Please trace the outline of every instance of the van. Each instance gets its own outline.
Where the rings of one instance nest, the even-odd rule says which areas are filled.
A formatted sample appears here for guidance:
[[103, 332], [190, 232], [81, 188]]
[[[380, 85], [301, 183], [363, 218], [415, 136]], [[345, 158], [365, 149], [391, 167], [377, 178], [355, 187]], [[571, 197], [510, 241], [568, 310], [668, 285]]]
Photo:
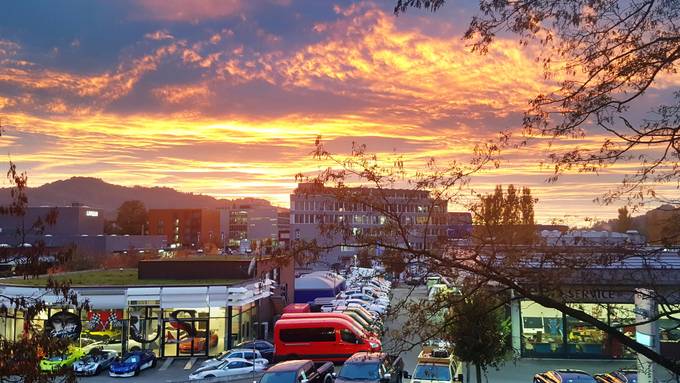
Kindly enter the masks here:
[[356, 318], [344, 313], [340, 312], [322, 312], [318, 313], [286, 313], [282, 315], [281, 319], [290, 319], [313, 318], [338, 318], [347, 320], [351, 323], [355, 325], [359, 328], [364, 330], [369, 336], [378, 337], [378, 335], [371, 326], [360, 317]]
[[279, 319], [275, 324], [274, 329], [275, 361], [299, 359], [309, 359], [317, 361], [326, 361], [343, 362], [355, 353], [363, 351], [372, 352], [381, 351], [381, 342], [376, 338], [368, 334], [351, 322], [345, 319], [329, 317], [319, 318]]

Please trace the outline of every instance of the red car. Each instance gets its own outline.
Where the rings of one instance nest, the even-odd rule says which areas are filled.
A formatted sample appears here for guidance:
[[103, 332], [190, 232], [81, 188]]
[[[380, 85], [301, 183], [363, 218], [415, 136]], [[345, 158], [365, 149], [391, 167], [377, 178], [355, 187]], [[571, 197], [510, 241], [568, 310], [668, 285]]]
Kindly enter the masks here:
[[193, 353], [202, 352], [206, 351], [209, 347], [213, 347], [217, 346], [218, 342], [218, 334], [214, 331], [210, 331], [209, 340], [209, 346], [206, 345], [206, 331], [197, 331], [196, 336], [192, 338], [187, 338], [180, 340], [179, 349], [180, 353]]

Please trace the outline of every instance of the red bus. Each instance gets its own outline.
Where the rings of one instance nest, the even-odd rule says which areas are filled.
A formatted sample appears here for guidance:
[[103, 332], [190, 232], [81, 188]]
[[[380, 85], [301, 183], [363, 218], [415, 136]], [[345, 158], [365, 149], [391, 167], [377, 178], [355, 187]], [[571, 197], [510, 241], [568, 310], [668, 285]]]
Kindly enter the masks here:
[[274, 330], [275, 361], [302, 359], [309, 359], [317, 361], [326, 361], [343, 362], [353, 354], [360, 351], [373, 352], [381, 351], [381, 341], [363, 331], [355, 324], [345, 319], [330, 317], [317, 318], [281, 319], [275, 323]]

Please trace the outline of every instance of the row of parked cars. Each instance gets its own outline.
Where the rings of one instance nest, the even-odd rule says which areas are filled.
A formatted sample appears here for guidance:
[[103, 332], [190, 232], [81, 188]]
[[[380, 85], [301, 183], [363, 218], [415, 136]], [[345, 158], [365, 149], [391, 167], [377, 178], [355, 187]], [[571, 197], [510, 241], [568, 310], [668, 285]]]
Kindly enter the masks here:
[[117, 351], [104, 349], [95, 345], [87, 348], [75, 347], [69, 348], [66, 353], [45, 358], [41, 360], [40, 365], [41, 372], [52, 372], [61, 370], [65, 368], [73, 368], [75, 374], [79, 376], [95, 376], [106, 370], [111, 377], [130, 377], [138, 375], [141, 371], [156, 366], [157, 360], [155, 355], [152, 351], [146, 350], [131, 351], [121, 357]]
[[[317, 312], [312, 312], [308, 304], [293, 304], [286, 307], [283, 315], [275, 322], [273, 344], [261, 339], [222, 353], [216, 357], [202, 362], [201, 366], [189, 376], [190, 380], [206, 379], [263, 372], [260, 383], [317, 383], [346, 382], [360, 380], [364, 382], [400, 383], [406, 375], [403, 371], [403, 362], [382, 352], [381, 338], [384, 331], [383, 317], [389, 308], [390, 284], [382, 279], [356, 276], [347, 278], [348, 289], [341, 293]], [[339, 372], [334, 374], [334, 364], [343, 364]]]
[[386, 315], [390, 307], [391, 283], [381, 278], [369, 277], [358, 275], [350, 275], [346, 281], [348, 288], [344, 291], [338, 293], [336, 297], [321, 307], [321, 311], [334, 311], [339, 307], [361, 307], [370, 312], [373, 316], [378, 317]]
[[533, 383], [563, 383], [567, 382], [574, 383], [637, 383], [637, 370], [629, 369], [618, 370], [608, 373], [591, 375], [586, 372], [580, 370], [566, 369], [549, 371], [534, 375]]

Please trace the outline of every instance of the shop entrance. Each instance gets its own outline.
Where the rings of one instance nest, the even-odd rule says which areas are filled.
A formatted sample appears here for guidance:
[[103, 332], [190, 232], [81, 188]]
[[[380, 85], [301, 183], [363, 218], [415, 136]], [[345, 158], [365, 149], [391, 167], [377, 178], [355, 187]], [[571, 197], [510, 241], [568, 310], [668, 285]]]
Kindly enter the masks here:
[[171, 313], [169, 318], [163, 319], [164, 334], [161, 347], [162, 357], [208, 356], [209, 350], [217, 345], [219, 339], [217, 333], [210, 329], [210, 324], [208, 319], [197, 319], [194, 310], [176, 310]]

